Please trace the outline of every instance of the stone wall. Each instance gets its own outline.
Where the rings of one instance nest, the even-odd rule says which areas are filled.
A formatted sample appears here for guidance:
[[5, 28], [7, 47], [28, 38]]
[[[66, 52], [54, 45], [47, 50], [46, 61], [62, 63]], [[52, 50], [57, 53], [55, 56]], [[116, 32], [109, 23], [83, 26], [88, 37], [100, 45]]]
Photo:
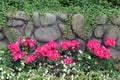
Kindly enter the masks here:
[[[58, 13], [54, 14], [50, 13], [45, 13], [44, 17], [37, 12], [33, 12], [31, 17], [27, 16], [25, 12], [21, 11], [16, 11], [16, 14], [8, 13], [6, 17], [7, 19], [8, 26], [3, 26], [6, 28], [0, 28], [0, 47], [6, 47], [8, 43], [18, 40], [21, 37], [25, 36], [29, 38], [31, 38], [41, 43], [45, 43], [51, 40], [54, 40], [59, 43], [61, 40], [68, 39], [74, 39], [74, 38], [78, 40], [81, 44], [81, 49], [84, 51], [86, 47], [85, 46], [86, 42], [86, 38], [90, 40], [91, 39], [96, 39], [103, 43], [103, 42], [107, 37], [111, 37], [115, 39], [117, 43], [117, 46], [120, 46], [120, 16], [111, 20], [106, 15], [100, 16], [97, 17], [97, 24], [95, 27], [95, 29], [91, 30], [91, 34], [89, 34], [89, 37], [84, 34], [85, 29], [84, 16], [80, 14], [74, 14], [71, 22], [71, 26], [67, 26], [66, 24], [66, 20], [68, 19], [69, 14], [63, 13]], [[117, 49], [111, 48], [110, 49], [113, 55], [118, 56], [116, 55], [120, 55], [120, 51], [115, 50]]]

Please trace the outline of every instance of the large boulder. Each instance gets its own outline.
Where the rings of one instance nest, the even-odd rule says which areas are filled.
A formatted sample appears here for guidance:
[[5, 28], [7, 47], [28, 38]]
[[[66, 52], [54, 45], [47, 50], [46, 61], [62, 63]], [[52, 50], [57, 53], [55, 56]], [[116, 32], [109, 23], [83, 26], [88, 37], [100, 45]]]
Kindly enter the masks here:
[[40, 27], [40, 16], [38, 12], [33, 12], [33, 23], [35, 27]]
[[22, 32], [19, 30], [15, 28], [10, 27], [10, 28], [4, 30], [5, 35], [9, 42], [13, 42], [17, 41], [21, 36], [22, 38]]
[[98, 16], [97, 19], [97, 24], [105, 24], [107, 22], [108, 18], [106, 15], [100, 15], [102, 16]]
[[65, 31], [65, 29], [66, 25], [62, 23], [58, 23], [58, 27], [59, 27], [62, 33], [66, 32]]
[[109, 48], [110, 50], [111, 56], [115, 57], [120, 56], [120, 51], [114, 48]]
[[40, 17], [41, 24], [44, 26], [53, 25], [56, 21], [56, 16], [55, 15], [50, 13], [46, 13], [45, 16]]
[[114, 18], [112, 21], [113, 24], [115, 25], [119, 25], [120, 27], [120, 15], [117, 16], [119, 17]]
[[94, 32], [95, 37], [98, 38], [102, 38], [102, 37], [104, 33], [104, 31], [103, 26], [97, 26]]
[[75, 33], [79, 36], [82, 34], [84, 34], [84, 16], [80, 14], [76, 14], [73, 16], [72, 23], [72, 28]]
[[61, 37], [61, 32], [57, 26], [53, 25], [53, 26], [46, 27], [38, 28], [34, 33], [35, 39], [38, 40], [36, 41], [47, 42], [51, 40], [56, 40]]
[[24, 22], [21, 20], [11, 20], [13, 21], [9, 21], [9, 25], [12, 26], [16, 27], [20, 27], [24, 25]]
[[28, 24], [25, 29], [25, 32], [24, 32], [27, 37], [30, 38], [31, 38], [34, 27], [33, 24], [29, 23]]
[[117, 40], [119, 29], [116, 25], [116, 27], [111, 27], [106, 29], [104, 36], [104, 41], [105, 39], [110, 37], [111, 38], [115, 38], [113, 39]]
[[69, 16], [65, 13], [58, 13], [57, 15], [58, 19], [62, 20], [60, 21], [65, 21], [68, 17]]
[[14, 16], [15, 19], [28, 20], [28, 18], [25, 13], [24, 11], [16, 11], [16, 14]]

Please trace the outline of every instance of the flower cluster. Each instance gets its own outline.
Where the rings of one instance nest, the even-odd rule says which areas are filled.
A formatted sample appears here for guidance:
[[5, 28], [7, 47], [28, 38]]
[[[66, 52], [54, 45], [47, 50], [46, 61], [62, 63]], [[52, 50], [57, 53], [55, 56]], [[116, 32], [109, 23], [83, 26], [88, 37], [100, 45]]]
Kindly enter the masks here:
[[104, 44], [109, 47], [115, 47], [116, 45], [116, 43], [114, 39], [112, 38], [107, 38]]
[[69, 66], [73, 61], [69, 56], [68, 58], [64, 59], [64, 61], [63, 62], [67, 65]]
[[[28, 47], [28, 48], [31, 48], [34, 47], [36, 43], [35, 42], [34, 40], [30, 39], [27, 38], [25, 40], [21, 38], [16, 43], [12, 43], [12, 44], [8, 45], [8, 47], [12, 53], [11, 53], [11, 55], [14, 61], [23, 60], [23, 58], [24, 56], [27, 56], [27, 58], [25, 59], [25, 63], [28, 64], [29, 62], [31, 62], [35, 60], [35, 56], [33, 55], [33, 56], [29, 56], [29, 55], [28, 56], [26, 55], [27, 52], [24, 51], [24, 50], [23, 51], [21, 47]], [[34, 56], [34, 57], [33, 56]]]
[[115, 47], [115, 43], [116, 44], [114, 39], [112, 38], [107, 38], [105, 42], [104, 41], [105, 45], [105, 46], [100, 47], [100, 43], [96, 40], [90, 40], [87, 44], [88, 49], [91, 51], [97, 56], [101, 59], [105, 59], [110, 60], [111, 56], [110, 54], [110, 50], [105, 47], [106, 46], [108, 46]]
[[69, 39], [68, 41], [62, 42], [61, 41], [61, 46], [63, 50], [67, 50], [72, 49], [72, 51], [74, 51], [79, 48], [80, 44], [75, 40], [70, 41]]
[[61, 58], [60, 54], [57, 49], [58, 47], [57, 43], [53, 41], [49, 41], [48, 43], [42, 46], [40, 46], [35, 50], [34, 54], [38, 56], [38, 57], [41, 56], [46, 57], [50, 60], [59, 60], [57, 59]]

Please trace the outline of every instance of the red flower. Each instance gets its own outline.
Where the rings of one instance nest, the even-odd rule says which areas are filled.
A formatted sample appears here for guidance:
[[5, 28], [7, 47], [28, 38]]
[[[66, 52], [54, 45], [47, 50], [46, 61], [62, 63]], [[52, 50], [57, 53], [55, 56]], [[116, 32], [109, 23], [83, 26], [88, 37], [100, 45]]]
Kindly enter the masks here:
[[12, 56], [14, 61], [21, 60], [23, 59], [23, 56], [25, 56], [25, 52], [21, 51], [23, 52], [17, 53], [13, 53]]
[[67, 50], [71, 48], [73, 51], [77, 50], [78, 49], [80, 45], [79, 42], [75, 41], [77, 40], [68, 41], [70, 40], [63, 42], [61, 42], [61, 46], [63, 50]]
[[52, 49], [57, 49], [58, 47], [57, 43], [53, 41], [50, 41], [46, 44]]
[[116, 45], [116, 43], [114, 39], [112, 38], [107, 38], [104, 44], [109, 47], [115, 47]]
[[28, 39], [26, 39], [27, 45], [28, 46], [31, 48], [34, 47], [36, 43], [35, 42], [34, 40], [26, 38]]
[[13, 44], [8, 45], [8, 47], [12, 53], [16, 53], [20, 51], [19, 44], [15, 43], [11, 43]]
[[36, 57], [34, 55], [30, 55], [26, 57], [28, 58], [25, 59], [25, 64], [31, 63], [31, 62], [35, 61]]
[[74, 61], [69, 57], [63, 60], [64, 64], [66, 64], [68, 66]]
[[91, 49], [99, 48], [100, 47], [100, 43], [96, 40], [90, 40], [87, 44], [88, 49], [93, 50]]

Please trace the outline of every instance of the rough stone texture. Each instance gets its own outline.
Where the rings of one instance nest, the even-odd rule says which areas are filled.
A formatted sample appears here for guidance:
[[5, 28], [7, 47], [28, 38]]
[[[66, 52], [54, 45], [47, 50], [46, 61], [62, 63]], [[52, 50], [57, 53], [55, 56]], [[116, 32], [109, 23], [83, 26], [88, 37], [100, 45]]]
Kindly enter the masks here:
[[119, 25], [120, 27], [120, 14], [118, 17], [113, 19], [112, 22], [114, 25]]
[[35, 27], [40, 27], [40, 16], [38, 12], [33, 12], [33, 23]]
[[59, 27], [62, 33], [66, 32], [65, 31], [65, 27], [66, 25], [62, 23], [58, 23], [58, 27]]
[[46, 13], [45, 16], [41, 17], [40, 20], [42, 25], [44, 26], [53, 25], [56, 21], [56, 16], [55, 15], [50, 13]]
[[17, 41], [21, 36], [22, 38], [22, 32], [15, 28], [9, 28], [6, 30], [4, 30], [5, 35], [9, 42]]
[[68, 15], [65, 13], [58, 13], [57, 17], [61, 20], [64, 21], [68, 18]]
[[107, 15], [103, 15], [98, 17], [97, 18], [97, 24], [105, 24], [106, 23], [108, 19]]
[[54, 26], [47, 27], [39, 28], [36, 30], [34, 35], [35, 35], [36, 40], [44, 42], [47, 42], [51, 40], [56, 40], [61, 37], [61, 33], [59, 29], [59, 28], [54, 25]]
[[104, 33], [103, 26], [97, 26], [94, 32], [95, 37], [98, 38], [102, 38], [102, 37]]
[[120, 47], [120, 36], [119, 36], [116, 42], [118, 47], [119, 45]]
[[118, 27], [109, 27], [111, 28], [107, 28], [107, 30], [105, 32], [104, 37], [104, 41], [105, 39], [110, 37], [115, 39], [116, 41], [118, 36], [118, 30], [119, 32]]
[[78, 41], [80, 44], [80, 50], [84, 52], [86, 48], [86, 44], [85, 41], [84, 41], [80, 39], [78, 39]]
[[4, 36], [2, 32], [0, 32], [0, 40], [4, 39]]
[[80, 14], [76, 14], [73, 16], [72, 25], [73, 30], [78, 36], [84, 33], [83, 30], [84, 32], [84, 16]]
[[111, 56], [115, 57], [120, 56], [120, 51], [119, 51], [114, 48], [109, 48], [111, 53]]
[[24, 25], [24, 22], [21, 20], [12, 20], [14, 21], [9, 21], [9, 25], [12, 26], [16, 27], [20, 27]]
[[8, 12], [7, 15], [8, 18], [12, 18], [13, 16], [14, 15], [10, 12]]
[[14, 18], [18, 19], [27, 20], [28, 20], [28, 19], [24, 11], [16, 11], [16, 15], [15, 13]]
[[30, 23], [26, 26], [25, 31], [25, 35], [29, 38], [31, 38], [32, 32], [34, 27], [33, 24]]
[[0, 48], [7, 48], [7, 44], [5, 42], [1, 41], [0, 42]]

